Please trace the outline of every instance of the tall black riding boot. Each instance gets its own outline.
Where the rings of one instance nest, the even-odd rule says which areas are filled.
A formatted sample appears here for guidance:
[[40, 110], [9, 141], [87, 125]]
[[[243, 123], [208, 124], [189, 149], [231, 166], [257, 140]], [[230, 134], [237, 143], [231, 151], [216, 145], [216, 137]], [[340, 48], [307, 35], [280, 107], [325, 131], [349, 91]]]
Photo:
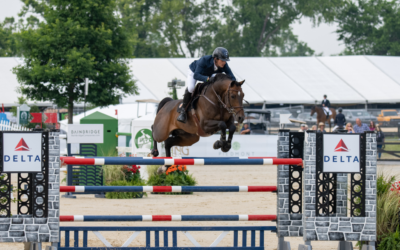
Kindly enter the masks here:
[[187, 119], [186, 110], [186, 108], [189, 102], [191, 97], [191, 93], [189, 92], [187, 88], [186, 87], [185, 93], [183, 99], [182, 106], [179, 117], [177, 119], [179, 122], [186, 123]]

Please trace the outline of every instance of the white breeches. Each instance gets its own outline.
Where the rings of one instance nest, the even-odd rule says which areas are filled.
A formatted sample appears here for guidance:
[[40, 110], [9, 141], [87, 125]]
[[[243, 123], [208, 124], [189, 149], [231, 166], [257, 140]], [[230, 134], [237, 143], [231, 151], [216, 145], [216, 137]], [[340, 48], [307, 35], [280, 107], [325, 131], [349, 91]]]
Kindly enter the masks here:
[[189, 92], [192, 93], [193, 93], [197, 81], [193, 78], [194, 74], [191, 70], [189, 67], [186, 81], [186, 85], [187, 87]]
[[327, 114], [332, 115], [332, 111], [327, 107], [323, 107], [325, 114]]

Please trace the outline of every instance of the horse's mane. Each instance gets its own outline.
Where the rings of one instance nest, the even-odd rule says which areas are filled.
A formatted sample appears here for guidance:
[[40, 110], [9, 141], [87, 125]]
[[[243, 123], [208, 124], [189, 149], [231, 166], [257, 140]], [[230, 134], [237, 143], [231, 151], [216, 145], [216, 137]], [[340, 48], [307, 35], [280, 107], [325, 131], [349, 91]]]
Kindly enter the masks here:
[[[233, 81], [232, 80], [230, 76], [222, 73], [217, 73], [215, 77], [213, 77], [212, 81], [209, 81], [205, 84], [207, 85], [212, 84], [218, 81], [229, 80]], [[235, 80], [236, 86], [240, 86]]]

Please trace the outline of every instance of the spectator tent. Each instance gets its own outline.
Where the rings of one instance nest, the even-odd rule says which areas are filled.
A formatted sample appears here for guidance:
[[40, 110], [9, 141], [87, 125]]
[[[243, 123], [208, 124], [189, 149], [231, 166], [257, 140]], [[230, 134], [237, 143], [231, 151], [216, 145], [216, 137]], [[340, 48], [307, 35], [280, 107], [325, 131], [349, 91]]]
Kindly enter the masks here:
[[[376, 56], [338, 56], [336, 57], [273, 57], [231, 58], [229, 64], [238, 80], [247, 80], [243, 86], [246, 95], [245, 99], [251, 103], [292, 104], [311, 104], [321, 100], [323, 95], [327, 94], [331, 103], [343, 104], [360, 103], [395, 103], [400, 102], [400, 62], [400, 57]], [[171, 59], [130, 59], [129, 64], [134, 78], [137, 82], [140, 92], [140, 96], [128, 96], [123, 99], [121, 103], [133, 103], [137, 100], [144, 99], [154, 99], [159, 101], [169, 95], [170, 90], [167, 85], [169, 81], [176, 79], [185, 80], [189, 65], [195, 58], [173, 58]], [[16, 102], [19, 95], [16, 91], [18, 84], [16, 77], [10, 70], [23, 61], [17, 58], [0, 58], [0, 80], [1, 84], [0, 103], [7, 105], [12, 105]], [[184, 89], [180, 88], [178, 92], [178, 97], [182, 97]]]

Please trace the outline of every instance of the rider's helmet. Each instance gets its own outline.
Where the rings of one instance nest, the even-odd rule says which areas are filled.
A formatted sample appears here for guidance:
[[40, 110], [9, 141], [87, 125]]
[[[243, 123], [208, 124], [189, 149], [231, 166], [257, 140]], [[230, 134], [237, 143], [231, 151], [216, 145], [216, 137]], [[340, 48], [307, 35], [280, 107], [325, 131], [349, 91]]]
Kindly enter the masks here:
[[338, 108], [338, 112], [341, 113], [342, 112], [342, 108]]
[[222, 47], [217, 47], [214, 51], [212, 55], [215, 58], [219, 59], [223, 61], [230, 61], [229, 56], [228, 50]]

